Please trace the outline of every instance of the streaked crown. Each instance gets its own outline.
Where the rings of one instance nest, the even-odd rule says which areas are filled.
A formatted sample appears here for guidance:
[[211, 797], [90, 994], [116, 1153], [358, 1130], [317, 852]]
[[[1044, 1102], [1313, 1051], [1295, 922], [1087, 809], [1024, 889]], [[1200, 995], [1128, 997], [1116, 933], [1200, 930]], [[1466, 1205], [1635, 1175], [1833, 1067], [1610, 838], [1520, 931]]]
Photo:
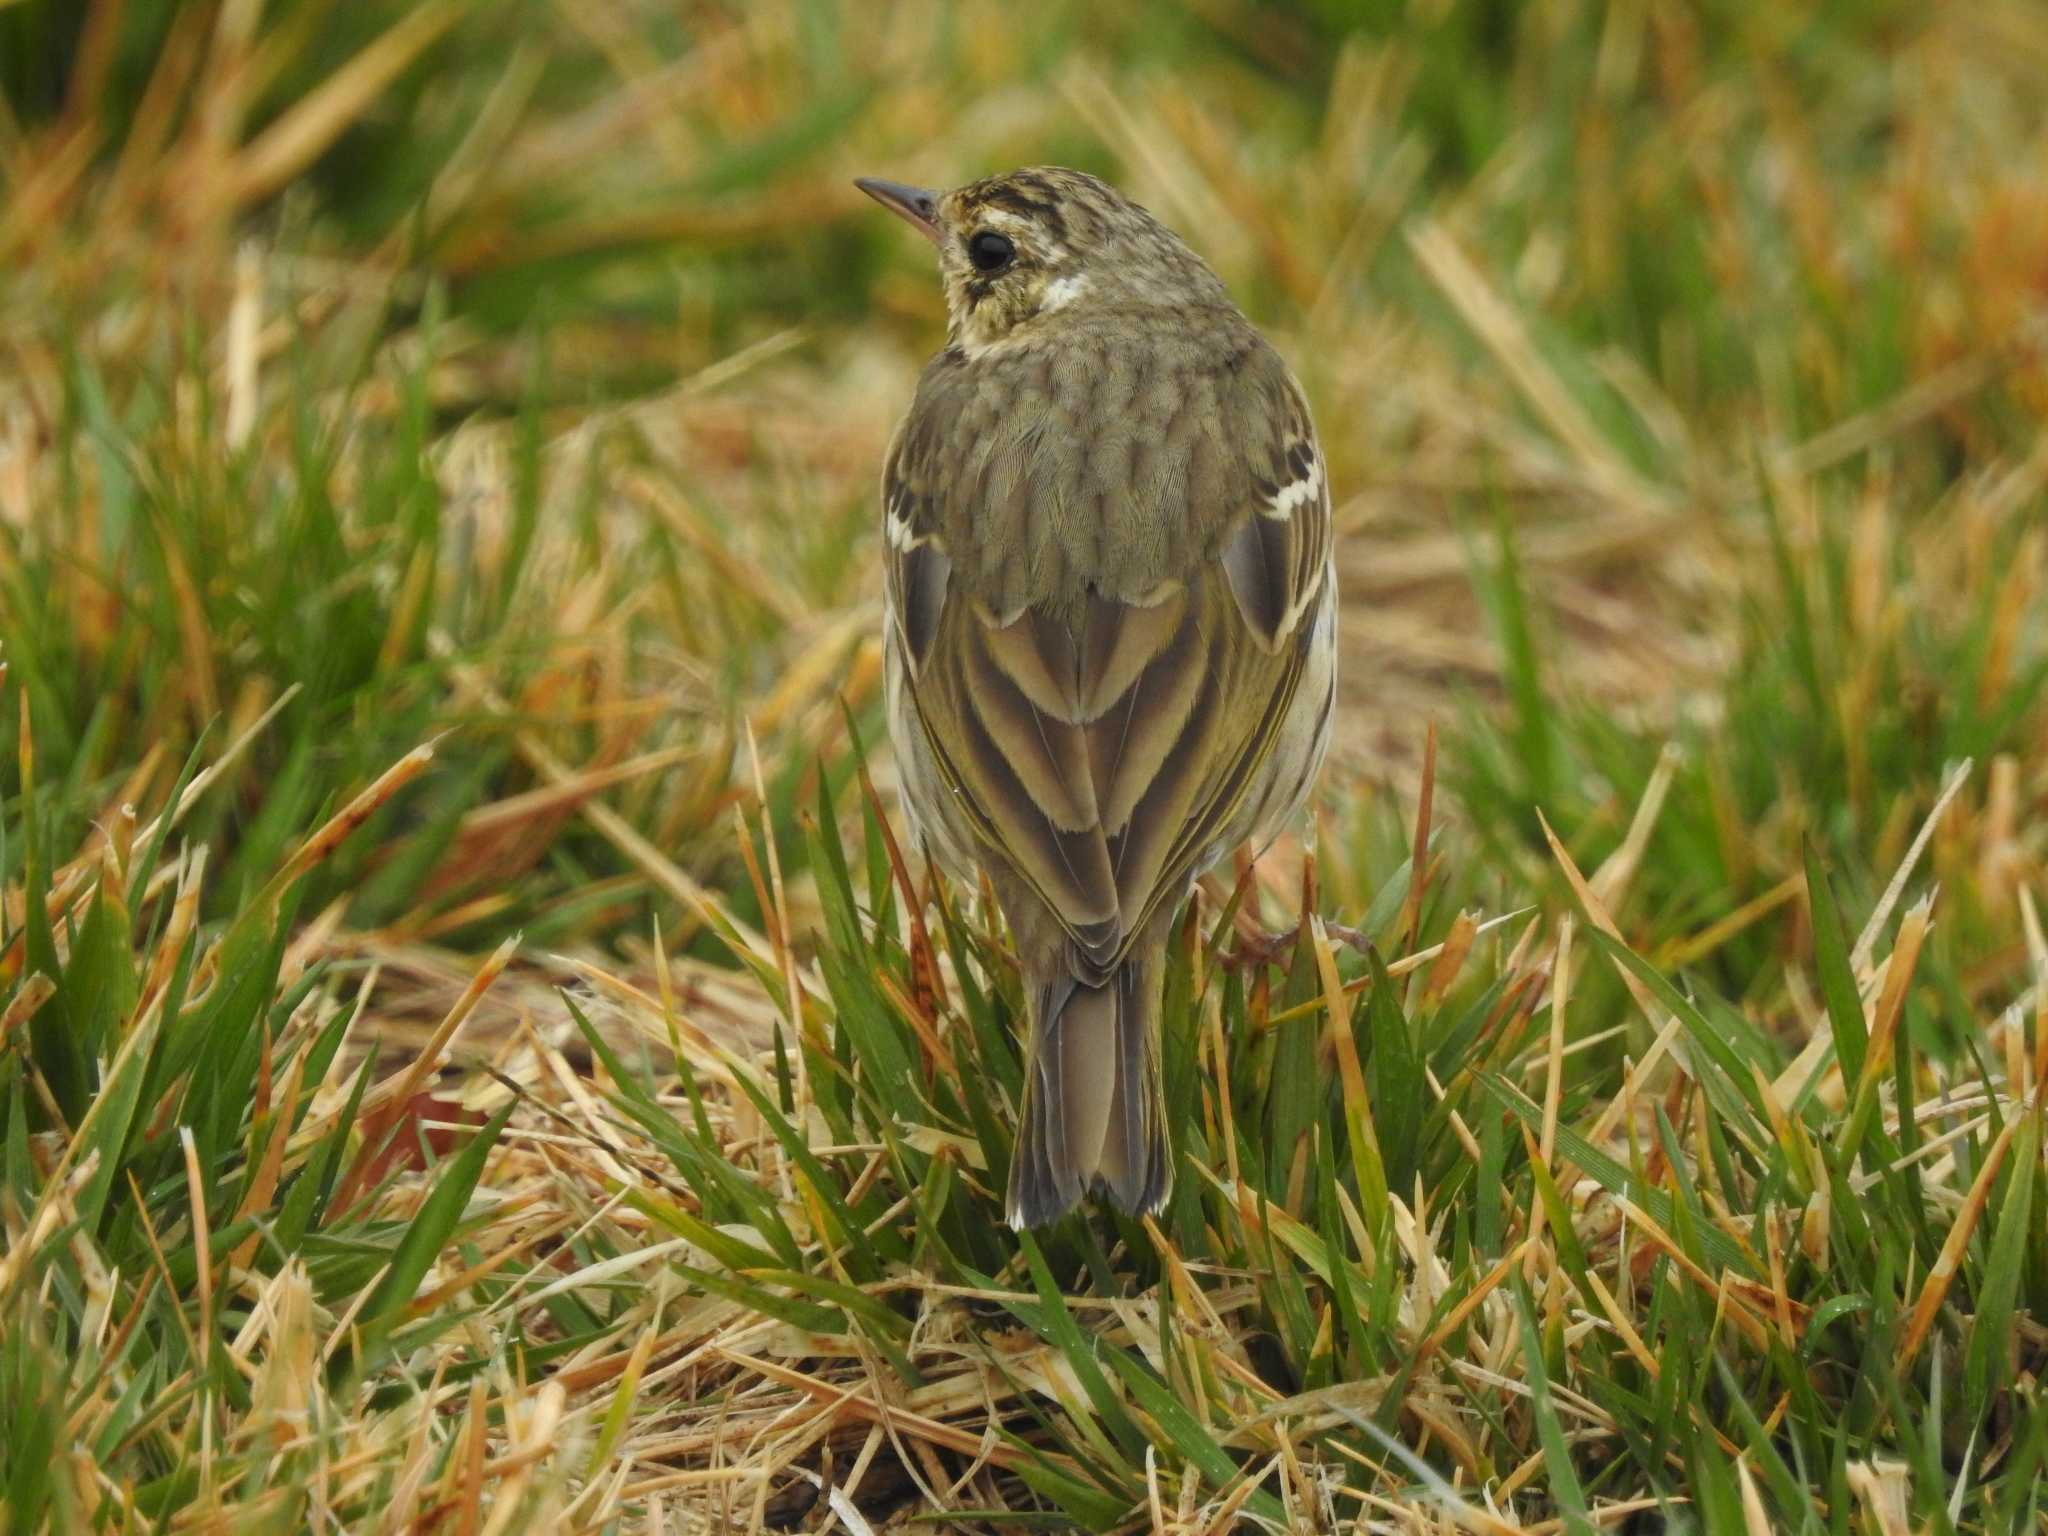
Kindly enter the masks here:
[[1182, 239], [1105, 182], [1084, 173], [1060, 167], [1031, 167], [994, 176], [943, 194], [865, 178], [860, 187], [921, 230], [936, 245], [948, 304], [950, 337], [970, 350], [1023, 342], [1061, 326], [1116, 311], [1230, 304], [1221, 282]]

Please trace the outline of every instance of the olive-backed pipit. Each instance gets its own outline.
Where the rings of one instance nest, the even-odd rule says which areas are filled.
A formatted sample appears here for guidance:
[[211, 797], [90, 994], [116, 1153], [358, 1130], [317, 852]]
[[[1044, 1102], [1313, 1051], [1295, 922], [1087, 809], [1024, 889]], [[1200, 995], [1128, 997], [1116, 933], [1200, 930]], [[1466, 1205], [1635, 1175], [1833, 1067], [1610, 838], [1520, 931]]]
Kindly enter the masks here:
[[1030, 1014], [1025, 1095], [1008, 1188], [1007, 1218], [1018, 1228], [1051, 1222], [1096, 1188], [1132, 1214], [1158, 1210], [1174, 1175], [1160, 1079], [1162, 961], [1179, 908], [1200, 871], [1241, 841], [1267, 842], [1301, 804], [1324, 754], [1334, 697], [1336, 604], [1326, 472], [1301, 389], [1203, 261], [1144, 210], [1090, 175], [1036, 167], [939, 193], [872, 179], [857, 184], [935, 243], [949, 310], [949, 343], [929, 364], [889, 451], [884, 474], [887, 710], [909, 814], [928, 855], [959, 879], [985, 870], [1017, 943]]

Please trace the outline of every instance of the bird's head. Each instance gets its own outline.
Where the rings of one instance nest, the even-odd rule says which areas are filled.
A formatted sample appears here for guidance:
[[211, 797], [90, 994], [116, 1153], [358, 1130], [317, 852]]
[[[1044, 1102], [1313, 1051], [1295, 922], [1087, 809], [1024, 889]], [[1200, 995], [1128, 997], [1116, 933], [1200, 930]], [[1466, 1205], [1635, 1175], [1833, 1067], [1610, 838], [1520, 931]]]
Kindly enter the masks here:
[[1086, 322], [1090, 314], [1227, 301], [1219, 281], [1181, 239], [1120, 193], [1093, 176], [1056, 166], [1020, 169], [942, 192], [866, 177], [855, 185], [918, 229], [936, 246], [948, 305], [950, 338], [970, 351], [1026, 340], [1055, 315], [1062, 324]]

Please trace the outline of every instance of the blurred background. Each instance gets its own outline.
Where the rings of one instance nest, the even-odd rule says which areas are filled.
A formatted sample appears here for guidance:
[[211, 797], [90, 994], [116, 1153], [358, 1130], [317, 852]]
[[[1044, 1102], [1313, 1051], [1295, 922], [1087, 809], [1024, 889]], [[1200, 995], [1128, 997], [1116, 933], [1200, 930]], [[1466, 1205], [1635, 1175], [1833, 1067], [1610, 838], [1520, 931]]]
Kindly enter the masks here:
[[[209, 721], [228, 742], [283, 702], [192, 827], [245, 883], [321, 808], [439, 730], [444, 768], [396, 798], [330, 868], [320, 895], [347, 929], [479, 943], [516, 924], [542, 939], [693, 926], [661, 892], [701, 879], [750, 904], [729, 816], [759, 785], [784, 813], [850, 773], [848, 717], [877, 737], [873, 489], [884, 442], [944, 324], [928, 253], [848, 186], [862, 172], [942, 185], [1041, 160], [1102, 173], [1188, 236], [1297, 367], [1317, 410], [1339, 494], [1345, 703], [1325, 816], [1341, 829], [1412, 790], [1430, 721], [1460, 744], [1447, 766], [1492, 858], [1544, 874], [1533, 806], [1611, 846], [1673, 737], [1700, 810], [1663, 899], [1703, 921], [1772, 885], [1810, 826], [1844, 848], [1899, 836], [1951, 757], [2009, 746], [2026, 710], [2003, 691], [2037, 641], [2048, 248], [2048, 33], [2034, 4], [1683, 5], [1656, 0], [1415, 0], [1407, 5], [1085, 4], [383, 0], [12, 0], [0, 14], [0, 568], [10, 666], [32, 701], [42, 772], [140, 801], [162, 793]], [[1388, 849], [1367, 831], [1332, 843], [1339, 898], [1361, 898]], [[598, 793], [673, 866], [663, 875], [574, 810]], [[1902, 808], [1871, 782], [1912, 784]]]

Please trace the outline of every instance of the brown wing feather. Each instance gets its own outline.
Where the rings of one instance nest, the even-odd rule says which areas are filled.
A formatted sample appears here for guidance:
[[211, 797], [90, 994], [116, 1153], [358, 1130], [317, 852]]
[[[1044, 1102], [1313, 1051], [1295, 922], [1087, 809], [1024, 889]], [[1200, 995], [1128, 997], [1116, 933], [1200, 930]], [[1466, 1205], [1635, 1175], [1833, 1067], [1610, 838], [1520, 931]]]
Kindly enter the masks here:
[[[943, 435], [914, 412], [891, 455], [886, 479], [887, 581], [910, 666], [910, 692], [933, 759], [991, 862], [1031, 890], [1066, 936], [1077, 975], [1100, 979], [1122, 961], [1161, 905], [1177, 899], [1258, 778], [1303, 671], [1306, 624], [1327, 560], [1329, 513], [1321, 463], [1298, 391], [1269, 351], [1237, 377], [1245, 421], [1235, 427], [1234, 485], [1209, 440], [1187, 488], [1229, 496], [1233, 511], [1181, 517], [1186, 526], [1210, 530], [1200, 546], [1182, 542], [1173, 575], [1140, 592], [1055, 591], [1006, 614], [998, 605], [1021, 587], [1014, 578], [982, 597], [945, 543], [962, 518], [927, 459]], [[1007, 504], [1030, 475], [1015, 465], [991, 466], [984, 454], [952, 494], [981, 498], [1000, 482]]]

